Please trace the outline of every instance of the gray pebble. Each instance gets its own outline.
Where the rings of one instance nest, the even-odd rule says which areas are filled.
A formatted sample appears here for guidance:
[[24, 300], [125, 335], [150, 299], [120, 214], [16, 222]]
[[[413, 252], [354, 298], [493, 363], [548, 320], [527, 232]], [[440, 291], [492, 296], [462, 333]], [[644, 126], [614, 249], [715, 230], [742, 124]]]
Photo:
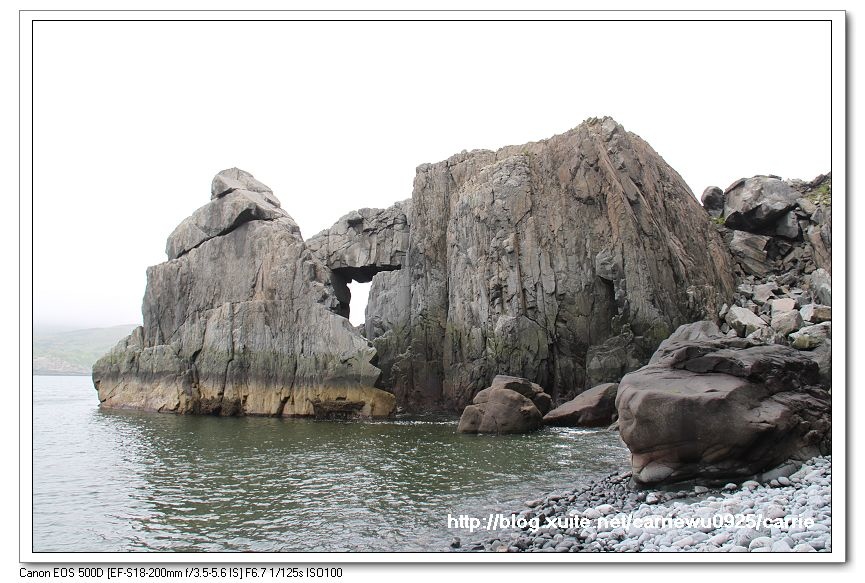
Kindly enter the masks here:
[[[519, 516], [580, 517], [590, 520], [592, 526], [561, 529], [544, 527], [535, 532], [498, 533], [499, 538], [471, 546], [472, 550], [489, 550], [518, 552], [762, 552], [817, 552], [831, 550], [831, 456], [812, 459], [788, 477], [778, 476], [764, 485], [750, 479], [740, 485], [728, 483], [719, 494], [697, 499], [691, 497], [710, 493], [709, 487], [697, 485], [691, 490], [670, 492], [630, 490], [630, 473], [616, 474], [570, 492], [552, 494], [543, 499], [527, 501], [526, 505], [535, 503], [535, 510], [523, 510]], [[745, 527], [712, 524], [712, 520], [718, 513], [741, 514], [760, 514], [768, 520], [800, 518], [815, 520], [811, 528], [795, 527], [785, 528], [775, 524], [760, 531]], [[705, 522], [679, 528], [623, 528], [597, 521], [600, 517], [617, 518], [631, 513], [636, 517], [680, 517]]]

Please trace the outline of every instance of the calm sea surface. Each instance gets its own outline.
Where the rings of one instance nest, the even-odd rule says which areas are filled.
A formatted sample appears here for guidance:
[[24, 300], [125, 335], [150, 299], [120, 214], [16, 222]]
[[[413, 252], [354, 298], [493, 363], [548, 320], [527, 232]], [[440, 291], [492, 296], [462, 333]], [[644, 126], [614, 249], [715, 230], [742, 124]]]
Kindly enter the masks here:
[[457, 418], [416, 417], [374, 422], [360, 422], [204, 417], [101, 411], [89, 377], [34, 377], [34, 551], [269, 551], [444, 551], [455, 535], [465, 543], [485, 536], [448, 528], [446, 515], [469, 514], [476, 516], [521, 509], [524, 501], [626, 467], [628, 453], [615, 431], [550, 428], [525, 436], [469, 436], [456, 433]]

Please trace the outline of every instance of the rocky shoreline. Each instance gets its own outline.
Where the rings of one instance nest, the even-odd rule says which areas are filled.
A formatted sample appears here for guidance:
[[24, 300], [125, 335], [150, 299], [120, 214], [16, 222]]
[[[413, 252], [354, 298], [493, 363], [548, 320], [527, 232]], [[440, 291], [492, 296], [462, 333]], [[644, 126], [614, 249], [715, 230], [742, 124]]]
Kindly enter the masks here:
[[[828, 527], [828, 477], [832, 408], [831, 379], [831, 172], [807, 182], [767, 174], [738, 179], [726, 189], [708, 187], [698, 201], [682, 178], [644, 141], [608, 117], [588, 119], [568, 132], [521, 146], [466, 152], [417, 168], [411, 198], [386, 209], [359, 209], [308, 240], [269, 187], [237, 167], [219, 172], [211, 183], [211, 200], [182, 221], [166, 241], [166, 261], [148, 269], [141, 325], [94, 365], [93, 380], [102, 407], [204, 415], [383, 419], [397, 412], [462, 412], [459, 433], [530, 433], [548, 425], [615, 427], [630, 452], [630, 473], [618, 473], [581, 490], [551, 495], [519, 514], [522, 519], [586, 518], [580, 526], [538, 526], [535, 532], [472, 545], [473, 550], [611, 551], [622, 550], [827, 550], [830, 539], [810, 531], [742, 534], [742, 524], [631, 530], [606, 518], [692, 517], [725, 512], [781, 518], [811, 513], [820, 534]], [[350, 325], [350, 281], [372, 282], [363, 328]], [[792, 471], [808, 459], [808, 473]]]
[[712, 489], [699, 485], [683, 490], [639, 490], [632, 487], [631, 472], [615, 473], [575, 490], [551, 493], [541, 499], [526, 502], [526, 508], [514, 514], [517, 519], [528, 523], [525, 528], [502, 531], [497, 537], [462, 545], [456, 538], [452, 544], [453, 550], [507, 552], [831, 552], [831, 455], [812, 458], [788, 476], [781, 475], [762, 484], [752, 480]]

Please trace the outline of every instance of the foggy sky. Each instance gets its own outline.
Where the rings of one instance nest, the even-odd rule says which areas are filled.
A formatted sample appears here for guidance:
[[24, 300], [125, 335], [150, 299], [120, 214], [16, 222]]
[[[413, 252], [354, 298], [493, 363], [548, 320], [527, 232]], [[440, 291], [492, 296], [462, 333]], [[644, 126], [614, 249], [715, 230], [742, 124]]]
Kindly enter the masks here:
[[[830, 170], [829, 22], [775, 22], [327, 23], [37, 22], [34, 37], [34, 319], [37, 324], [83, 328], [140, 322], [146, 267], [164, 261], [165, 238], [182, 219], [209, 200], [210, 180], [220, 170], [237, 165], [271, 187], [307, 239], [356, 207], [383, 207], [410, 197], [416, 165], [446, 158], [464, 149], [495, 148], [546, 138], [570, 129], [588, 117], [609, 115], [648, 142], [685, 180], [697, 196], [709, 185], [727, 186], [739, 177], [765, 173], [807, 179]], [[363, 311], [363, 297], [352, 302], [353, 322]]]

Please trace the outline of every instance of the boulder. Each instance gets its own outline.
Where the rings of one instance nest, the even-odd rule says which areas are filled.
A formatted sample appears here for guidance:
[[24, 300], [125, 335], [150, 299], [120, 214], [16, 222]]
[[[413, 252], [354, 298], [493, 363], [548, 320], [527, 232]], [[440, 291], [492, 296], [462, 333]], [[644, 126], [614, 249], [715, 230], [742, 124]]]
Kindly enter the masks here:
[[613, 422], [616, 414], [615, 401], [618, 383], [605, 383], [594, 387], [580, 394], [575, 398], [555, 408], [542, 418], [545, 425], [574, 427], [583, 426], [589, 427], [608, 426]]
[[763, 284], [754, 285], [752, 298], [754, 302], [760, 305], [767, 303], [774, 298], [777, 287], [774, 283], [767, 283]]
[[770, 300], [771, 314], [773, 316], [778, 313], [792, 311], [796, 309], [796, 302], [795, 298], [782, 298], [778, 299], [774, 299]]
[[280, 218], [282, 226], [299, 235], [300, 229], [285, 211], [267, 201], [261, 193], [241, 190], [232, 190], [216, 198], [213, 202], [198, 209], [189, 217], [183, 220], [168, 237], [166, 244], [166, 253], [169, 260], [175, 259], [213, 238], [226, 234], [251, 221], [272, 221]]
[[[681, 326], [672, 334], [660, 344], [650, 359], [649, 364], [655, 362], [655, 358], [666, 353], [666, 349], [671, 345], [689, 341], [694, 341], [709, 340], [725, 336], [713, 321], [703, 320]], [[725, 313], [729, 313], [729, 307]]]
[[238, 190], [257, 193], [261, 195], [268, 204], [278, 207], [281, 206], [279, 201], [274, 195], [271, 189], [262, 183], [255, 179], [253, 175], [236, 167], [219, 172], [213, 179], [211, 185], [211, 199], [216, 199]]
[[776, 224], [774, 230], [775, 235], [791, 239], [798, 239], [800, 232], [800, 228], [798, 220], [798, 216], [794, 210], [790, 210], [781, 217]]
[[820, 384], [818, 365], [806, 355], [788, 347], [777, 345], [767, 346], [742, 338], [717, 338], [708, 340], [672, 342], [654, 355], [651, 364], [625, 376], [620, 384], [616, 400], [621, 436], [631, 452], [633, 477], [636, 483], [650, 486], [687, 480], [716, 484], [742, 480], [775, 467], [790, 459], [803, 460], [829, 452], [831, 443], [830, 396]]
[[767, 256], [767, 248], [770, 237], [737, 230], [733, 232], [729, 245], [730, 250], [735, 259], [746, 273], [758, 276], [764, 276], [770, 272], [772, 268]]
[[464, 409], [458, 424], [458, 433], [492, 433], [497, 434], [526, 433], [540, 429], [543, 416], [536, 403], [540, 403], [548, 412], [550, 403], [549, 396], [538, 386], [523, 378], [500, 375], [495, 377], [491, 386], [481, 391], [474, 397], [473, 402]]
[[757, 232], [769, 227], [778, 219], [793, 208], [800, 194], [787, 184], [778, 178], [766, 176], [756, 176], [748, 179], [738, 181], [725, 192], [725, 204], [724, 208], [725, 226], [733, 229]]
[[738, 336], [746, 336], [752, 333], [756, 330], [767, 326], [766, 322], [756, 315], [749, 309], [737, 306], [732, 306], [728, 311], [725, 320], [728, 325], [737, 332]]
[[821, 225], [812, 225], [808, 227], [806, 234], [806, 238], [810, 246], [814, 261], [816, 266], [825, 270], [831, 274], [831, 221], [827, 224]]
[[710, 186], [703, 191], [701, 198], [701, 203], [708, 214], [712, 217], [719, 217], [723, 215], [725, 198], [724, 192], [718, 186]]
[[493, 379], [489, 388], [494, 389], [502, 389], [514, 391], [531, 400], [543, 416], [551, 409], [552, 403], [551, 397], [545, 392], [541, 386], [524, 378], [505, 375], [496, 375]]
[[803, 353], [814, 361], [818, 365], [821, 385], [831, 390], [832, 380], [832, 359], [831, 338], [825, 338], [818, 346], [811, 350]]
[[825, 269], [819, 268], [808, 276], [808, 281], [813, 296], [816, 302], [824, 305], [831, 306], [832, 295], [831, 292], [831, 275]]
[[759, 328], [745, 337], [748, 339], [754, 340], [762, 344], [784, 344], [784, 335], [778, 332], [770, 326]]
[[815, 203], [811, 201], [806, 198], [797, 198], [796, 202], [800, 209], [801, 208], [804, 213], [809, 216], [816, 212], [818, 207]]
[[785, 336], [801, 328], [803, 324], [803, 320], [799, 311], [793, 310], [788, 311], [781, 311], [773, 314], [771, 318], [771, 326], [777, 333]]
[[813, 324], [817, 324], [831, 320], [831, 306], [811, 303], [813, 304], [807, 304], [800, 309], [800, 313], [803, 320]]
[[790, 335], [791, 345], [795, 348], [801, 350], [811, 350], [821, 345], [826, 340], [831, 338], [831, 321], [827, 321], [822, 323], [805, 327]]

